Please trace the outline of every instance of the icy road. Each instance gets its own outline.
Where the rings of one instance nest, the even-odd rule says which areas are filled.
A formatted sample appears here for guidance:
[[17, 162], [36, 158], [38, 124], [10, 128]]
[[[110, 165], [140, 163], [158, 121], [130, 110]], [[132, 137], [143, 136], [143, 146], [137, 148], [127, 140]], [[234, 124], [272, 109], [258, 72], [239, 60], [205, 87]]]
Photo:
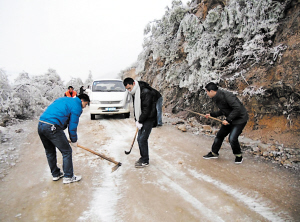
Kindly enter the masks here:
[[[210, 150], [213, 138], [203, 135], [195, 135], [189, 132], [184, 133], [169, 124], [159, 128], [154, 128], [149, 138], [150, 156], [150, 167], [140, 169], [134, 168], [134, 163], [139, 157], [139, 151], [136, 141], [130, 155], [125, 155], [124, 151], [129, 150], [135, 133], [135, 126], [133, 118], [125, 119], [119, 117], [99, 118], [92, 121], [89, 117], [88, 107], [82, 114], [78, 128], [79, 144], [114, 159], [123, 165], [116, 171], [111, 173], [114, 164], [102, 159], [95, 155], [79, 148], [73, 152], [74, 173], [84, 176], [80, 182], [69, 184], [63, 184], [61, 180], [54, 182], [50, 173], [42, 144], [37, 133], [37, 120], [23, 123], [24, 132], [16, 135], [14, 139], [7, 144], [1, 144], [3, 150], [13, 147], [18, 151], [19, 161], [0, 182], [0, 221], [71, 221], [112, 222], [117, 221], [166, 222], [181, 221], [185, 222], [200, 221], [300, 221], [300, 176], [296, 172], [245, 154], [244, 161], [241, 165], [234, 165], [234, 157], [228, 144], [221, 149], [219, 159], [206, 160], [201, 157]], [[58, 151], [58, 162], [61, 168], [61, 155]]]

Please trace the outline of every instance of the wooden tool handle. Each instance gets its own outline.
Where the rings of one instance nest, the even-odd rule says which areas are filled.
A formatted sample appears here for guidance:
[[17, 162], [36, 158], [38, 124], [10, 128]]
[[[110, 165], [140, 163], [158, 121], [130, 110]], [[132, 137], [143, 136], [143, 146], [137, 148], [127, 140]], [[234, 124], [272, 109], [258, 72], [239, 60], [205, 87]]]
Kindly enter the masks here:
[[101, 157], [102, 158], [107, 160], [116, 164], [118, 164], [120, 163], [114, 160], [99, 153], [89, 149], [80, 145], [77, 145], [77, 146], [90, 152]]
[[139, 130], [137, 127], [136, 132], [134, 138], [132, 142], [131, 147], [133, 147], [137, 134]]
[[[206, 117], [206, 115], [192, 111], [186, 109], [182, 109], [184, 110], [192, 113], [197, 114], [201, 116]], [[209, 116], [208, 118], [221, 122], [224, 122], [222, 120]]]
[[[120, 163], [112, 159], [101, 154], [90, 149], [77, 144], [77, 147], [79, 147], [92, 153], [99, 156], [104, 159], [116, 164], [120, 165]], [[71, 143], [70, 139], [69, 142], [70, 143]]]

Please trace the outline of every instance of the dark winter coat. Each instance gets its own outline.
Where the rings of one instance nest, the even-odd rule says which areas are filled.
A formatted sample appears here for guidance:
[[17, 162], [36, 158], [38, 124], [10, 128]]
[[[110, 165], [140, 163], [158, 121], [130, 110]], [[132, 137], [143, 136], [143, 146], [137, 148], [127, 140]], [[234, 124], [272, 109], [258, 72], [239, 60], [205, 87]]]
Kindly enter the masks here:
[[157, 89], [152, 88], [153, 91], [155, 95], [155, 101], [157, 101], [161, 96], [162, 98], [162, 96], [159, 91], [155, 90]]
[[48, 107], [41, 116], [40, 120], [48, 123], [53, 124], [62, 129], [65, 129], [68, 124], [68, 128], [70, 139], [73, 143], [77, 141], [77, 127], [79, 122], [79, 118], [82, 112], [82, 105], [81, 100], [77, 97], [73, 98], [67, 97], [62, 97], [57, 99], [51, 104]]
[[210, 115], [213, 117], [217, 117], [223, 115], [225, 115], [227, 121], [231, 124], [240, 124], [244, 123], [248, 121], [248, 114], [246, 109], [237, 97], [232, 93], [224, 90], [218, 89], [216, 94], [212, 99], [216, 104], [220, 110], [216, 112], [212, 112]]
[[[138, 81], [140, 87], [141, 109], [141, 114], [139, 118], [139, 122], [142, 123], [146, 121], [147, 120], [151, 120], [154, 122], [154, 126], [156, 125], [157, 121], [156, 101], [155, 94], [152, 87], [147, 83], [142, 81]], [[134, 101], [134, 96], [133, 98], [133, 103]]]
[[80, 90], [79, 95], [80, 95], [84, 94], [85, 90], [85, 89], [82, 88], [84, 87], [80, 87]]

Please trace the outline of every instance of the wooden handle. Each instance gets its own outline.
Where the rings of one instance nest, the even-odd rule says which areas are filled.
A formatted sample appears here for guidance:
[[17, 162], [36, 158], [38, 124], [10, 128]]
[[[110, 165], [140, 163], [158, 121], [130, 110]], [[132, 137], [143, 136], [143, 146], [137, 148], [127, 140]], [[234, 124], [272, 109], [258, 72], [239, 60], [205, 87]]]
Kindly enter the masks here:
[[77, 145], [77, 146], [90, 152], [101, 157], [102, 158], [107, 160], [116, 164], [118, 164], [120, 163], [114, 160], [99, 153], [89, 149], [80, 145]]
[[[184, 110], [192, 113], [197, 114], [201, 116], [206, 117], [206, 115], [192, 111], [186, 109], [182, 109]], [[209, 116], [208, 118], [221, 122], [224, 122], [222, 120]]]
[[[90, 149], [77, 144], [77, 147], [79, 147], [92, 153], [99, 156], [104, 159], [116, 164], [120, 164], [120, 163], [112, 159], [101, 154]], [[71, 143], [71, 141], [68, 142]]]
[[131, 145], [131, 149], [133, 147], [137, 134], [139, 130], [137, 127], [136, 132], [134, 138]]

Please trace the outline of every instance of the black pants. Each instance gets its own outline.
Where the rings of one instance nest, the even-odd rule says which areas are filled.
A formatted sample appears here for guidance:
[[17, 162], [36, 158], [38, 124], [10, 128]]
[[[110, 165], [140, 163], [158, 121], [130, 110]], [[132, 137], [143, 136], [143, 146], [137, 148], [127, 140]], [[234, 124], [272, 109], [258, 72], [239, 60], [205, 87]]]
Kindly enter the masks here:
[[232, 125], [234, 124], [226, 125], [222, 125], [219, 131], [216, 136], [216, 137], [212, 146], [212, 152], [216, 154], [218, 154], [219, 151], [223, 142], [224, 138], [229, 134], [229, 141], [234, 155], [235, 154], [241, 154], [241, 150], [240, 145], [238, 139], [239, 136], [242, 132], [247, 123], [248, 122], [246, 122], [242, 124], [238, 124]]
[[141, 158], [139, 159], [144, 163], [149, 163], [149, 158], [148, 143], [148, 139], [152, 130], [153, 124], [153, 120], [148, 120], [143, 123], [143, 127], [138, 131], [138, 135], [137, 139], [139, 146]]
[[38, 133], [42, 142], [44, 146], [49, 166], [53, 177], [56, 177], [60, 175], [60, 167], [59, 169], [57, 165], [57, 161], [56, 146], [62, 154], [63, 158], [63, 168], [64, 176], [69, 178], [73, 177], [73, 172], [72, 153], [72, 149], [63, 130], [57, 128], [57, 130], [55, 134], [51, 129], [51, 125], [40, 122], [39, 121], [38, 128]]

